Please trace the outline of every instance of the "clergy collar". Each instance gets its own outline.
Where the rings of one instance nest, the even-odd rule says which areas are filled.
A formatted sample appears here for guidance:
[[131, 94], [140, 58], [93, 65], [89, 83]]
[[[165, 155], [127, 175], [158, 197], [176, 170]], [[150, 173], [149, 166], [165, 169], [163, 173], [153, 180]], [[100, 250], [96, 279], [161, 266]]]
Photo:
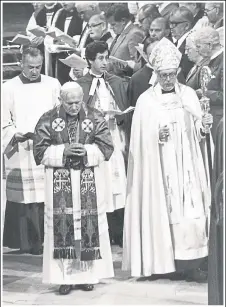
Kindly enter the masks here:
[[22, 72], [19, 76], [20, 79], [23, 84], [38, 83], [42, 82], [41, 81], [41, 75], [36, 79], [35, 80], [31, 80], [26, 77]]
[[50, 6], [46, 6], [45, 4], [45, 8], [48, 10], [46, 11], [51, 11], [55, 9], [56, 2], [54, 2], [54, 4]]
[[89, 71], [90, 75], [96, 78], [104, 78], [104, 73], [100, 75], [97, 75], [93, 73], [91, 69]]
[[162, 89], [161, 88], [162, 94], [175, 93], [176, 93], [175, 90], [175, 86], [174, 88], [168, 91], [166, 91]]
[[[156, 94], [160, 95], [164, 94], [162, 92], [162, 89], [159, 83], [157, 83], [154, 87], [154, 89], [156, 93]], [[179, 85], [178, 81], [176, 81], [174, 89], [174, 93], [177, 94], [179, 94], [181, 89], [180, 88], [180, 83]]]

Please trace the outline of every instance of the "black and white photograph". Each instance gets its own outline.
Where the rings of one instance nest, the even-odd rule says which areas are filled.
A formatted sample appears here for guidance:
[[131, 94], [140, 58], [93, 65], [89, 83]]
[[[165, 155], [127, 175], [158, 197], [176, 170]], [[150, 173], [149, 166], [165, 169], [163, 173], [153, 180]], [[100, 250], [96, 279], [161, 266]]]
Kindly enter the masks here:
[[63, 2], [1, 1], [1, 252], [1, 306], [60, 305], [224, 305], [225, 240], [224, 194], [224, 124], [225, 12], [225, 1], [166, 1], [162, 2], [154, 1], [67, 1]]

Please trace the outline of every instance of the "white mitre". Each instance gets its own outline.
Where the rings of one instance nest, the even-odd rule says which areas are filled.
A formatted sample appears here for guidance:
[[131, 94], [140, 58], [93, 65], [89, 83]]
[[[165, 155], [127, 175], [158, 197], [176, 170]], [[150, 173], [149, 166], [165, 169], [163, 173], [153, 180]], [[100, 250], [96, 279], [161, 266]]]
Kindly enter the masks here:
[[149, 62], [154, 69], [156, 71], [161, 70], [172, 69], [176, 69], [179, 67], [182, 55], [175, 45], [166, 38], [164, 36], [159, 42], [153, 49], [149, 58]]

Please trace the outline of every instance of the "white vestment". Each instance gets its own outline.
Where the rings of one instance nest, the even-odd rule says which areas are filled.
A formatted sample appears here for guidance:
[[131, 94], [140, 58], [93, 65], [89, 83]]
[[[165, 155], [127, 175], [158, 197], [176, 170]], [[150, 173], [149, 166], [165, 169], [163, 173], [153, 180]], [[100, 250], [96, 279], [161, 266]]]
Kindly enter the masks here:
[[5, 150], [6, 185], [6, 195], [8, 201], [20, 203], [27, 203], [44, 202], [44, 170], [43, 166], [37, 166], [34, 160], [33, 153], [33, 141], [30, 140], [10, 146], [12, 138], [16, 132], [26, 133], [33, 132], [36, 125], [41, 115], [51, 109], [58, 104], [58, 100], [60, 88], [60, 84], [58, 80], [41, 74], [41, 82], [25, 84], [24, 85], [18, 76], [4, 83], [2, 87], [3, 92], [2, 96], [3, 106], [3, 150]]
[[[175, 271], [175, 260], [189, 260], [201, 258], [207, 256], [207, 246], [206, 221], [211, 197], [199, 144], [201, 123], [201, 110], [199, 101], [194, 90], [189, 87], [177, 83], [175, 87], [176, 94], [162, 94], [160, 85], [158, 83], [154, 88], [150, 88], [139, 97], [133, 117], [130, 146], [127, 179], [127, 197], [125, 209], [123, 249], [123, 270], [130, 270], [132, 276], [149, 276], [153, 274], [163, 274]], [[165, 125], [170, 128], [170, 139], [164, 144], [159, 144], [159, 127]]]
[[[63, 157], [64, 145], [50, 146], [45, 152], [42, 162], [46, 167], [45, 186], [45, 226], [43, 265], [43, 283], [52, 284], [67, 284], [71, 285], [80, 284], [97, 284], [100, 279], [114, 277], [114, 272], [108, 229], [106, 214], [106, 206], [105, 197], [103, 191], [105, 187], [103, 180], [104, 162], [104, 156], [95, 144], [90, 144], [88, 145], [84, 145], [87, 151], [88, 164], [85, 166], [94, 166], [98, 215], [98, 219], [100, 246], [100, 253], [102, 258], [94, 261], [90, 261], [87, 266], [78, 259], [69, 260], [67, 259], [53, 259], [53, 252], [54, 248], [53, 231], [53, 167], [63, 167]], [[80, 171], [71, 169], [71, 174], [73, 205], [73, 214], [76, 219], [74, 219], [74, 234], [76, 240], [81, 240], [81, 218], [78, 213], [81, 211], [80, 190]]]
[[[107, 188], [105, 191], [106, 196], [108, 205], [107, 206], [107, 212], [112, 212], [115, 210], [125, 207], [126, 189], [126, 173], [124, 160], [123, 153], [125, 150], [125, 136], [123, 131], [118, 128], [115, 118], [111, 119], [106, 114], [105, 119], [107, 121], [108, 125], [113, 141], [114, 147], [114, 151], [109, 161], [104, 161], [105, 167], [105, 179], [108, 183]], [[101, 112], [111, 110], [119, 110], [108, 88], [107, 88], [103, 78], [99, 78], [100, 82], [96, 89], [97, 99], [95, 103], [95, 108]]]

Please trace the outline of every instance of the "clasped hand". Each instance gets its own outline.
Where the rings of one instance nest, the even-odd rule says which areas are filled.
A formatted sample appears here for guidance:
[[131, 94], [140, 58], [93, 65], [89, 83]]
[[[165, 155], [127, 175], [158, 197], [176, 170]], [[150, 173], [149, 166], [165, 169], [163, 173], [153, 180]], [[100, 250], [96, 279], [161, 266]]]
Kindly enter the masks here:
[[72, 143], [65, 147], [64, 151], [64, 155], [67, 157], [74, 156], [81, 157], [86, 155], [86, 150], [83, 144], [77, 143]]
[[213, 123], [213, 116], [209, 113], [207, 113], [203, 115], [202, 120], [202, 124], [204, 127], [209, 126], [211, 126]]

